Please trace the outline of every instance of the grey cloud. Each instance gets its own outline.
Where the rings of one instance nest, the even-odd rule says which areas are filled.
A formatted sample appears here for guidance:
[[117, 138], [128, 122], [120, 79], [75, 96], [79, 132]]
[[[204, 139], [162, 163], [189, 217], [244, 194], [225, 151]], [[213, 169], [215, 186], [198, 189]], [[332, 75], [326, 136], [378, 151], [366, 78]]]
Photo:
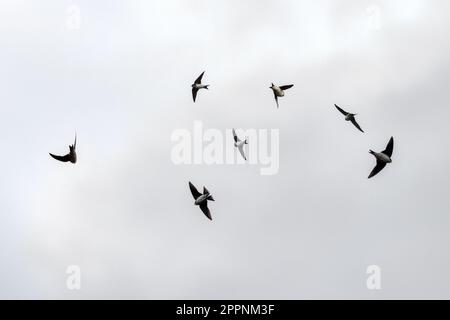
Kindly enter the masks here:
[[[81, 29], [73, 32], [65, 28], [65, 8], [74, 2], [44, 1], [39, 9], [29, 1], [2, 2], [0, 37], [9, 46], [0, 54], [2, 95], [0, 124], [3, 176], [0, 182], [1, 203], [0, 246], [2, 265], [0, 269], [0, 297], [39, 298], [356, 298], [449, 298], [448, 220], [447, 139], [449, 60], [448, 24], [443, 17], [450, 5], [444, 1], [376, 1], [381, 9], [381, 30], [368, 30], [366, 25], [368, 1], [323, 1], [320, 5], [305, 1], [232, 1], [212, 3], [204, 1], [118, 2], [101, 5], [79, 0], [82, 17]], [[171, 133], [176, 129], [192, 129], [194, 120], [202, 120], [205, 128], [274, 128], [280, 130], [280, 172], [274, 176], [261, 176], [256, 166], [176, 166], [170, 161]], [[371, 182], [366, 179], [374, 163], [367, 149], [381, 149], [392, 134], [397, 139], [392, 164]], [[210, 223], [193, 204], [187, 181], [208, 188], [217, 200], [210, 205], [214, 220]], [[53, 163], [46, 153], [71, 143], [75, 129], [78, 134], [79, 163], [72, 167]], [[359, 134], [338, 115], [332, 104], [337, 102], [359, 114], [358, 120], [368, 134]], [[69, 264], [79, 264], [82, 270], [82, 289], [78, 293], [65, 289], [66, 269]], [[374, 292], [366, 289], [366, 267], [372, 264], [381, 265], [383, 290]], [[189, 85], [202, 70], [211, 89], [193, 106]], [[271, 82], [296, 84], [276, 109], [269, 86]]]

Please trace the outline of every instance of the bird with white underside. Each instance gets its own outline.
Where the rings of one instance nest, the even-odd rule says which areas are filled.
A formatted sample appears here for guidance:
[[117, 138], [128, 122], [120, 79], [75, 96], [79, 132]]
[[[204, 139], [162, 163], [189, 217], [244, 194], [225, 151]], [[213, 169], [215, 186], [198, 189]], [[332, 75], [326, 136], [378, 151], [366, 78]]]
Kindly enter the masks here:
[[190, 182], [189, 183], [189, 187], [192, 194], [195, 200], [194, 204], [199, 206], [202, 211], [206, 217], [210, 220], [212, 220], [211, 214], [207, 204], [208, 201], [215, 201], [214, 199], [208, 190], [204, 186], [203, 193], [203, 194], [198, 191], [194, 185]]
[[244, 140], [240, 140], [237, 135], [234, 128], [233, 127], [232, 131], [235, 143], [234, 144], [235, 147], [238, 148], [238, 149], [240, 153], [244, 159], [245, 160], [247, 160], [246, 155], [245, 157], [244, 147], [247, 143], [248, 145], [248, 140], [246, 137]]
[[351, 121], [354, 126], [360, 131], [364, 133], [364, 132], [356, 121], [355, 117], [357, 114], [350, 113], [346, 111], [345, 111], [337, 105], [335, 103], [334, 105], [338, 110], [339, 111], [345, 116], [345, 120], [347, 121]]
[[200, 89], [208, 89], [209, 85], [205, 85], [201, 83], [203, 75], [204, 75], [205, 71], [204, 70], [191, 86], [192, 88], [192, 94], [194, 103], [196, 101], [197, 93]]
[[376, 165], [368, 177], [369, 178], [370, 178], [378, 174], [386, 165], [387, 164], [392, 162], [391, 156], [392, 156], [393, 151], [394, 141], [393, 137], [391, 137], [387, 145], [385, 150], [379, 153], [369, 149], [369, 153], [373, 155], [376, 159], [377, 162]]
[[272, 83], [270, 89], [272, 89], [277, 106], [277, 109], [279, 106], [278, 97], [282, 97], [286, 94], [285, 93], [284, 91], [293, 87], [293, 84], [289, 85], [277, 86]]

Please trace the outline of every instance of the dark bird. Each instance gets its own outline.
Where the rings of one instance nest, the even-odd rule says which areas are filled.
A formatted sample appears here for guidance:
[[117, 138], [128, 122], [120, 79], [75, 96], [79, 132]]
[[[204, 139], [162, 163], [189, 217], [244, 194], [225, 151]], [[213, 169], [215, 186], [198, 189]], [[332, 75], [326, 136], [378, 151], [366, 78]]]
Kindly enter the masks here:
[[333, 105], [345, 116], [345, 120], [347, 121], [351, 121], [356, 128], [362, 132], [364, 132], [356, 121], [354, 116], [358, 114], [353, 114], [345, 111], [337, 105], [335, 104]]
[[274, 95], [277, 106], [277, 108], [279, 107], [278, 98], [278, 97], [282, 97], [285, 95], [284, 91], [293, 87], [293, 85], [289, 85], [277, 86], [272, 83], [271, 87], [268, 87], [273, 90]]
[[69, 145], [69, 150], [70, 148], [69, 154], [68, 154], [64, 156], [60, 156], [49, 153], [51, 157], [52, 157], [57, 160], [63, 162], [70, 162], [74, 164], [77, 162], [76, 146], [77, 138], [75, 134], [75, 141], [73, 145]]
[[248, 144], [248, 140], [246, 137], [245, 139], [241, 141], [238, 137], [236, 133], [234, 128], [233, 127], [232, 131], [235, 143], [234, 144], [235, 147], [237, 147], [240, 153], [244, 159], [245, 160], [247, 160], [245, 154], [244, 149], [244, 145], [247, 144]]
[[202, 211], [208, 219], [212, 220], [211, 214], [209, 209], [207, 206], [207, 202], [208, 200], [213, 201], [215, 201], [209, 191], [204, 186], [203, 193], [202, 195], [190, 181], [189, 184], [190, 190], [195, 200], [194, 204], [199, 206]]
[[201, 84], [202, 78], [205, 72], [202, 72], [200, 76], [195, 80], [194, 84], [192, 84], [192, 92], [193, 100], [195, 103], [196, 99], [197, 93], [200, 89], [208, 89], [209, 85], [205, 85]]
[[391, 137], [387, 145], [385, 150], [379, 153], [369, 150], [370, 154], [374, 155], [377, 161], [376, 165], [368, 177], [369, 179], [377, 174], [385, 167], [387, 163], [391, 163], [392, 162], [391, 158], [393, 151], [394, 142], [393, 137]]

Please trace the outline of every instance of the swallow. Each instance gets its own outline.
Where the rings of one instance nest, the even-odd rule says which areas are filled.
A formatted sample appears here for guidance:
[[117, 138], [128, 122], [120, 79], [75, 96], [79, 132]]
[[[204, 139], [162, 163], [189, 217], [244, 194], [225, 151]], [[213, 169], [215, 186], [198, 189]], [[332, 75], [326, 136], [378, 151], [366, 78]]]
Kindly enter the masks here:
[[335, 104], [333, 105], [345, 116], [345, 120], [347, 121], [351, 121], [355, 127], [359, 130], [364, 133], [364, 132], [356, 121], [355, 116], [358, 114], [353, 114], [345, 111], [337, 105]]
[[387, 163], [391, 163], [392, 162], [391, 155], [392, 157], [394, 142], [393, 137], [391, 137], [387, 145], [385, 150], [379, 153], [369, 150], [369, 153], [373, 155], [376, 159], [377, 162], [376, 165], [368, 177], [369, 179], [377, 174], [385, 167]]
[[285, 95], [284, 91], [293, 87], [293, 85], [289, 85], [277, 86], [272, 83], [271, 87], [268, 87], [273, 90], [274, 95], [277, 106], [277, 108], [279, 107], [278, 98], [278, 97], [282, 97]]
[[241, 141], [238, 137], [235, 131], [235, 129], [232, 129], [232, 131], [235, 143], [234, 144], [235, 147], [237, 147], [240, 153], [245, 160], [247, 160], [245, 154], [244, 149], [244, 145], [247, 144], [248, 144], [248, 142], [247, 138]]
[[199, 206], [202, 211], [208, 219], [212, 220], [211, 214], [209, 209], [207, 206], [207, 202], [208, 200], [213, 201], [215, 201], [209, 191], [204, 186], [203, 193], [202, 195], [190, 181], [189, 183], [189, 187], [192, 194], [195, 200], [194, 204]]
[[204, 85], [201, 83], [203, 75], [204, 75], [205, 71], [201, 73], [201, 74], [195, 81], [191, 86], [192, 88], [192, 92], [193, 100], [195, 103], [196, 99], [197, 93], [200, 89], [208, 89], [209, 85]]
[[76, 146], [77, 138], [75, 134], [75, 140], [73, 145], [69, 145], [69, 154], [68, 154], [64, 156], [60, 156], [49, 153], [50, 156], [59, 161], [64, 162], [70, 162], [74, 164], [77, 162]]

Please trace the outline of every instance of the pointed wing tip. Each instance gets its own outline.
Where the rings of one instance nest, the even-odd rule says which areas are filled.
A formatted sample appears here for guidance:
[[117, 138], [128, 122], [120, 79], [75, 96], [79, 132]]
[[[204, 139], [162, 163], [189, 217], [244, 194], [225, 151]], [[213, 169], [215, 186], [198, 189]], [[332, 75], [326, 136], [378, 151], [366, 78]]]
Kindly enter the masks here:
[[60, 156], [49, 153], [50, 156], [54, 159], [58, 161], [65, 162], [71, 161], [70, 160], [69, 154], [64, 156]]
[[335, 108], [344, 115], [347, 116], [348, 114], [348, 112], [347, 112], [340, 107], [336, 104], [334, 104]]

